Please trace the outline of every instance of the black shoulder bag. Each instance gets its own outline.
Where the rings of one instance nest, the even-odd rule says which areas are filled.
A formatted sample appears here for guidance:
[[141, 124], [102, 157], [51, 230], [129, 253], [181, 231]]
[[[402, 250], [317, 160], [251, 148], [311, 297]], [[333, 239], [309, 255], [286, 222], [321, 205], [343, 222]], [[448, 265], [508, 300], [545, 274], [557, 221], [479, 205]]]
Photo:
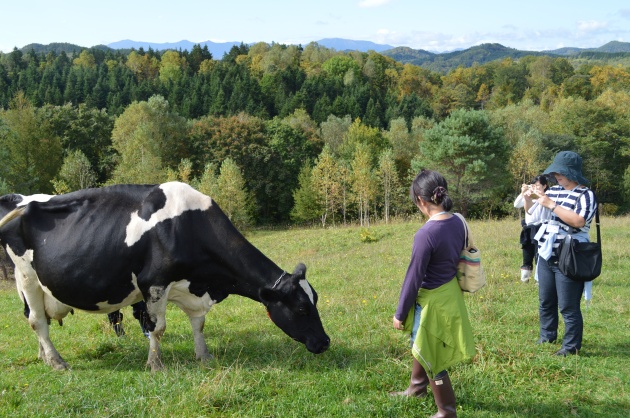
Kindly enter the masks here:
[[601, 238], [600, 231], [599, 208], [599, 204], [597, 204], [596, 217], [597, 242], [580, 242], [569, 235], [566, 236], [559, 249], [558, 266], [561, 272], [568, 277], [576, 281], [586, 282], [591, 281], [598, 277], [601, 273], [602, 261]]

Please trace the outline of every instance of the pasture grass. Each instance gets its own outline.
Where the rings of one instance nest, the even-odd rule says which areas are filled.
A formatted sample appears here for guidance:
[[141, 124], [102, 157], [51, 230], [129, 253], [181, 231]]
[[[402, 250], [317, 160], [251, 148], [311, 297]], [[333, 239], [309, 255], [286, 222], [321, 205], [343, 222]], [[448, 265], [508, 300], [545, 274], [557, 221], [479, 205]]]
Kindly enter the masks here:
[[[269, 322], [263, 305], [234, 295], [213, 308], [207, 317], [205, 335], [214, 359], [204, 364], [195, 361], [191, 330], [187, 317], [172, 304], [167, 311], [167, 330], [162, 342], [165, 371], [152, 374], [145, 366], [148, 344], [129, 308], [124, 308], [126, 336], [118, 339], [108, 325], [106, 315], [93, 315], [78, 311], [60, 326], [51, 325], [51, 339], [72, 370], [62, 372], [54, 371], [37, 359], [38, 343], [25, 318], [13, 282], [0, 282], [0, 417], [66, 417], [70, 416], [135, 417], [425, 417], [437, 411], [432, 396], [422, 399], [404, 399], [388, 397], [388, 391], [404, 389], [408, 383], [411, 361], [407, 337], [390, 326], [410, 254], [412, 238], [421, 221], [373, 225], [369, 231], [378, 241], [362, 243], [360, 227], [250, 232], [247, 238], [288, 272], [301, 260], [308, 266], [307, 277], [319, 294], [319, 311], [332, 343], [326, 354], [312, 355]], [[584, 311], [585, 329], [581, 355], [561, 358], [552, 355], [560, 344], [538, 346], [537, 285], [520, 283], [519, 223], [515, 220], [471, 221], [471, 227], [482, 253], [489, 284], [475, 295], [465, 295], [476, 339], [477, 355], [472, 362], [450, 368], [460, 417], [630, 417], [630, 297], [628, 244], [630, 240], [630, 217], [603, 219], [604, 268], [602, 276], [595, 281], [593, 302]]]

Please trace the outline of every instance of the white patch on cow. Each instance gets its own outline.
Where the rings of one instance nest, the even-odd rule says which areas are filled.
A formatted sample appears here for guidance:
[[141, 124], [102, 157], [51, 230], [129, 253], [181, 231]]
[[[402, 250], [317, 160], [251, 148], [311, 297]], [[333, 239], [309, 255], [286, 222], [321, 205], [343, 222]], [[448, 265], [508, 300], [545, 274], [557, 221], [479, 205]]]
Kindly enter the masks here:
[[189, 292], [190, 281], [186, 280], [182, 280], [177, 282], [172, 283], [168, 296], [168, 301], [174, 303], [190, 317], [203, 317], [208, 313], [210, 309], [216, 302], [215, 300], [211, 299], [209, 293], [204, 293], [203, 296], [199, 297]]
[[19, 195], [24, 199], [16, 206], [19, 207], [24, 206], [34, 201], [37, 202], [45, 202], [49, 201], [52, 197], [55, 197], [53, 195], [41, 194], [36, 194], [27, 196], [23, 195]]
[[175, 182], [169, 182], [159, 186], [166, 195], [166, 202], [164, 207], [152, 214], [149, 220], [141, 219], [138, 215], [138, 211], [131, 214], [131, 219], [126, 228], [126, 235], [125, 242], [129, 247], [139, 241], [142, 235], [156, 226], [160, 222], [180, 216], [183, 212], [191, 210], [207, 210], [212, 204], [211, 198], [197, 191], [188, 185], [183, 183]]
[[301, 286], [308, 296], [312, 304], [314, 305], [314, 297], [312, 288], [306, 279], [302, 279], [298, 281], [300, 285]]
[[[42, 299], [43, 307], [47, 317], [52, 319], [59, 320], [63, 319], [71, 310], [70, 306], [64, 304], [54, 297], [52, 293], [49, 289], [42, 285], [32, 264], [34, 255], [34, 250], [27, 250], [22, 257], [16, 255], [11, 248], [7, 244], [7, 253], [13, 261], [16, 269], [21, 274], [16, 274], [16, 286], [19, 292], [24, 292], [25, 295], [20, 294], [20, 298], [25, 298], [30, 299], [29, 306], [34, 304], [34, 299], [38, 293]], [[36, 309], [35, 306], [31, 306], [31, 309]], [[43, 294], [38, 292], [43, 291]]]

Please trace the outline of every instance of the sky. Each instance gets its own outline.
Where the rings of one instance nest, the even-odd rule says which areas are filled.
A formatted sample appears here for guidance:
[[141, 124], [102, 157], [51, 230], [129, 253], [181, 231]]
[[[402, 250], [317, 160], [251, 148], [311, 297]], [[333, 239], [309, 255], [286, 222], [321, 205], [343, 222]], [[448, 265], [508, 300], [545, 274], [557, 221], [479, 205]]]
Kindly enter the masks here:
[[21, 48], [31, 43], [47, 44], [55, 42], [66, 42], [86, 47], [126, 40], [161, 43], [185, 40], [193, 42], [224, 42], [305, 44], [325, 38], [343, 38], [441, 52], [467, 48], [484, 43], [497, 43], [520, 50], [539, 51], [566, 47], [595, 48], [612, 41], [630, 42], [630, 0], [543, 0], [516, 1], [504, 0], [309, 0], [170, 0], [110, 0], [104, 1], [82, 0], [28, 0], [4, 2], [0, 10], [0, 51], [9, 52], [15, 47]]

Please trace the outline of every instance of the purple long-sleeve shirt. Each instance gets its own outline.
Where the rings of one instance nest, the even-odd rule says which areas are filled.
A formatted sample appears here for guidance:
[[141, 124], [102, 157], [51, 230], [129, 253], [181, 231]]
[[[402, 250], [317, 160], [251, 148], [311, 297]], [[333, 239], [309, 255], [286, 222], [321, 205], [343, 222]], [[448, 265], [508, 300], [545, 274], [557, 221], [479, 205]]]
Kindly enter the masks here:
[[459, 256], [464, 247], [465, 233], [464, 225], [458, 217], [452, 216], [446, 219], [429, 221], [416, 232], [413, 243], [411, 259], [402, 287], [398, 305], [395, 315], [396, 319], [404, 321], [416, 299], [420, 288], [434, 289], [448, 282], [456, 275]]

